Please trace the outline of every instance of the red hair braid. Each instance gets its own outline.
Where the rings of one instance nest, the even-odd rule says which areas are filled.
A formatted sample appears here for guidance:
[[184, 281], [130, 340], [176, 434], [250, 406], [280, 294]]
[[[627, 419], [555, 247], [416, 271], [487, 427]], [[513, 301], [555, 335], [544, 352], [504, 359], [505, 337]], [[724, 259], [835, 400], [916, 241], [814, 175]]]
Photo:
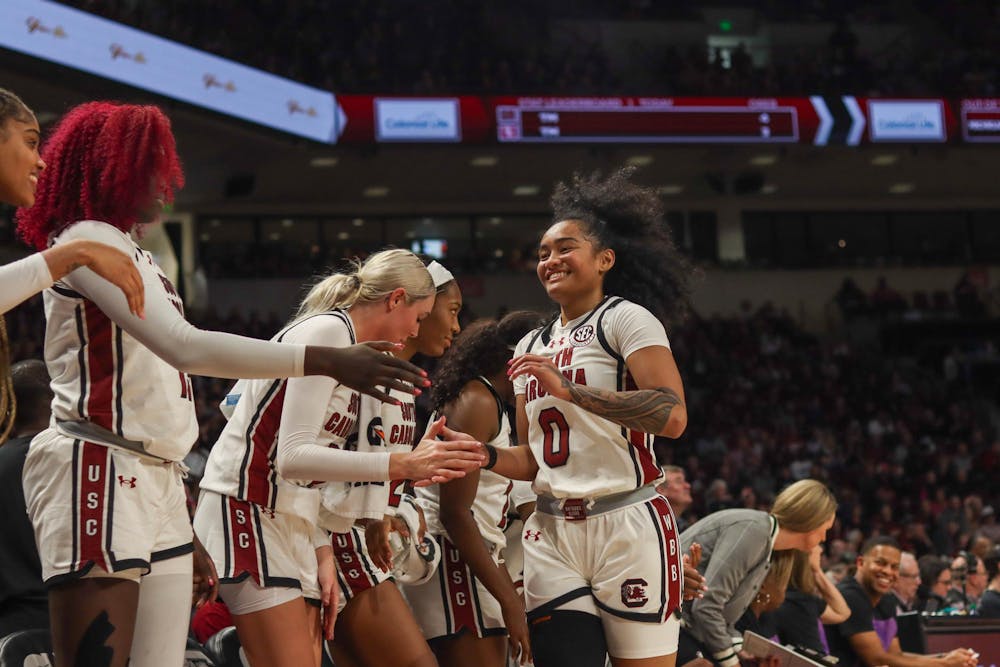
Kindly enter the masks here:
[[39, 175], [34, 206], [17, 212], [17, 230], [25, 241], [39, 249], [46, 248], [50, 237], [69, 225], [81, 220], [96, 220], [108, 223], [128, 233], [137, 223], [139, 214], [150, 207], [157, 196], [168, 203], [173, 201], [174, 191], [183, 186], [184, 179], [169, 120], [158, 107], [99, 102], [91, 102], [73, 108], [60, 121], [43, 148], [42, 156], [48, 167]]

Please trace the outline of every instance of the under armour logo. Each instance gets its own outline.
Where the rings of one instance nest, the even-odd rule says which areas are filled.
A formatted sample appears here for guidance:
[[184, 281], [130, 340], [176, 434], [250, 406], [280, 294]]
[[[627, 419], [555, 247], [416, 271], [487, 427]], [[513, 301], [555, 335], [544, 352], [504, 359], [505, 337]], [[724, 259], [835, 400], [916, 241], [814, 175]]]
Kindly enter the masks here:
[[527, 540], [539, 541], [541, 537], [541, 531], [533, 530], [526, 530], [525, 532], [524, 539]]
[[131, 488], [136, 488], [136, 477], [132, 477], [127, 479], [122, 475], [118, 475], [118, 479], [120, 487]]

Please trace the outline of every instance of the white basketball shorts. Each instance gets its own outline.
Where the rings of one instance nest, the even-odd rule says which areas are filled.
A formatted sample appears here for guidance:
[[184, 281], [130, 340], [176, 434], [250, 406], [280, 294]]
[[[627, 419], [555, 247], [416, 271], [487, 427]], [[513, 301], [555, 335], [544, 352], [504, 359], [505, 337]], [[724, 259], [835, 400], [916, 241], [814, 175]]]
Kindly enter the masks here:
[[37, 435], [30, 445], [23, 472], [23, 485], [28, 514], [33, 525], [42, 567], [42, 575], [47, 584], [54, 585], [87, 576], [101, 576], [105, 573], [135, 581], [148, 572], [152, 563], [190, 554], [193, 550], [192, 535], [180, 465], [139, 456], [124, 450], [70, 438], [50, 428]]

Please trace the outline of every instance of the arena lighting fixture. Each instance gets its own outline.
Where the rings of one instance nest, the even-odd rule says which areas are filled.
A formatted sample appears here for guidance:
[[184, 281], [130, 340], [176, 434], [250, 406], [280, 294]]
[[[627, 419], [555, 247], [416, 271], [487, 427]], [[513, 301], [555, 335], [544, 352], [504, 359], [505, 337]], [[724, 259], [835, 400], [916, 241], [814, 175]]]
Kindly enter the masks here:
[[337, 237], [340, 241], [347, 240], [351, 237], [349, 233], [345, 231], [340, 231], [342, 232], [338, 232]]
[[778, 156], [773, 154], [761, 154], [752, 157], [749, 161], [750, 164], [756, 166], [769, 166], [775, 164], [778, 160]]
[[211, 235], [208, 233], [203, 233], [200, 235], [200, 239], [202, 242], [206, 242], [211, 240]]
[[653, 156], [649, 155], [635, 155], [627, 157], [626, 164], [633, 166], [640, 167], [647, 166], [653, 162], [654, 160]]
[[351, 224], [355, 227], [359, 227], [363, 226], [365, 221], [361, 218], [357, 218], [353, 219]]
[[502, 218], [498, 217], [493, 217], [489, 218], [489, 223], [494, 226], [499, 225], [502, 223]]
[[678, 195], [684, 191], [684, 186], [680, 184], [668, 184], [657, 187], [657, 191], [660, 195], [669, 196]]
[[775, 193], [778, 189], [778, 185], [768, 183], [763, 185], [760, 190], [760, 194], [769, 195]]
[[536, 185], [518, 185], [513, 190], [513, 194], [516, 196], [533, 196], [538, 195], [540, 191], [540, 187]]
[[847, 243], [845, 239], [839, 239], [837, 244], [839, 248], [843, 249], [847, 247]]
[[493, 167], [498, 163], [498, 159], [496, 156], [486, 155], [474, 157], [470, 162], [470, 165], [474, 167]]
[[286, 218], [281, 220], [281, 226], [284, 228], [290, 228], [294, 226], [294, 220], [289, 218]]
[[310, 161], [310, 165], [315, 168], [328, 168], [336, 166], [339, 161], [337, 157], [329, 156], [322, 156], [318, 157], [313, 157]]
[[268, 236], [269, 240], [274, 241], [278, 241], [282, 238], [280, 232], [271, 232]]
[[389, 193], [389, 188], [385, 186], [369, 186], [364, 189], [362, 193], [364, 197], [375, 198], [386, 197]]
[[874, 156], [870, 161], [873, 166], [889, 166], [896, 163], [898, 160], [898, 156], [894, 154], [890, 154], [879, 154]]
[[897, 195], [912, 193], [915, 189], [915, 184], [908, 182], [893, 183], [889, 188], [888, 193]]

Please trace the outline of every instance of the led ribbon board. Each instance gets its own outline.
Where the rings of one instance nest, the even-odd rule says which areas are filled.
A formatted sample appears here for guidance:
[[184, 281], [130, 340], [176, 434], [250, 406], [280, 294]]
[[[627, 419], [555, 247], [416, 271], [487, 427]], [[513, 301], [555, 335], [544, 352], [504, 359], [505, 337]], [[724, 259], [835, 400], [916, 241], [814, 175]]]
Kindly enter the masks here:
[[338, 108], [333, 94], [258, 70], [62, 5], [42, 0], [3, 0], [0, 4], [0, 46], [29, 55], [264, 126], [325, 143], [335, 143], [338, 135]]

